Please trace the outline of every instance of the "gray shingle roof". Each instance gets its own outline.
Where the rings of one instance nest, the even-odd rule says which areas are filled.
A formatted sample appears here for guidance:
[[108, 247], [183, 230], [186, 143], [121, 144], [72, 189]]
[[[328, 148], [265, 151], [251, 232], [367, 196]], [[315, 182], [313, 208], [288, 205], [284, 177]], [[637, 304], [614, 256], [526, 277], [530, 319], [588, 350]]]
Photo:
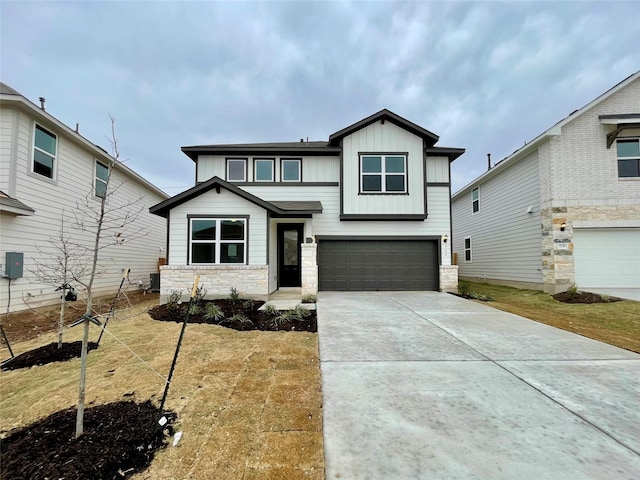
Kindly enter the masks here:
[[1, 191], [0, 192], [0, 211], [7, 211], [18, 214], [29, 215], [35, 213], [35, 210], [22, 202], [12, 197]]

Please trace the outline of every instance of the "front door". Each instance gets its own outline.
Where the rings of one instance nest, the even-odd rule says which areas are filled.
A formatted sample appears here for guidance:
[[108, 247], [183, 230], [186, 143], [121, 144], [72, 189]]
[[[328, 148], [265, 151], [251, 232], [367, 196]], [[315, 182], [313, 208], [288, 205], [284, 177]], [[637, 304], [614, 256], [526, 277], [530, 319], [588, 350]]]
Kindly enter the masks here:
[[278, 224], [278, 287], [301, 287], [301, 244], [303, 240], [303, 224]]

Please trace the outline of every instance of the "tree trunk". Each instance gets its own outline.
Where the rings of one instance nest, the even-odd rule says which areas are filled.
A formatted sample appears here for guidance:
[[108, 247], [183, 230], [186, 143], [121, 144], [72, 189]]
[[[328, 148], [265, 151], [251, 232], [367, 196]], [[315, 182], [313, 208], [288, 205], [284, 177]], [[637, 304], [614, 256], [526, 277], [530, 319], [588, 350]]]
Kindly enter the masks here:
[[86, 317], [83, 324], [84, 330], [82, 343], [81, 362], [81, 371], [79, 389], [79, 393], [77, 409], [76, 426], [75, 437], [76, 439], [82, 435], [83, 431], [83, 425], [85, 401], [86, 370], [86, 368], [89, 331], [89, 326], [90, 322]]
[[61, 304], [60, 313], [58, 333], [58, 349], [62, 348], [63, 339], [64, 319], [66, 299], [65, 296], [65, 289], [63, 289], [62, 292]]

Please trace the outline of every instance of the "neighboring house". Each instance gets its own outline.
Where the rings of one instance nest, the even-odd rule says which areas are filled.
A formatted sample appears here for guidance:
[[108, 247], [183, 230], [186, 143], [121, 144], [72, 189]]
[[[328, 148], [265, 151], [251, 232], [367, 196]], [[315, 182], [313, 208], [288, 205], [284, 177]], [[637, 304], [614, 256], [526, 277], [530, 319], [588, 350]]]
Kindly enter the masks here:
[[640, 288], [640, 71], [636, 73], [547, 130], [453, 195], [452, 199], [453, 243], [461, 279], [480, 279], [495, 283], [539, 289], [549, 293], [564, 291], [574, 283], [581, 288]]
[[161, 296], [189, 288], [196, 273], [211, 295], [227, 295], [231, 286], [248, 295], [265, 296], [282, 287], [300, 287], [303, 295], [321, 290], [452, 290], [457, 286], [457, 267], [450, 265], [450, 163], [463, 153], [464, 149], [436, 147], [438, 136], [387, 110], [383, 110], [329, 136], [329, 141], [253, 144], [214, 145], [183, 147], [182, 151], [196, 163], [196, 186], [151, 208], [151, 212], [168, 219], [168, 265], [161, 267]]
[[[53, 253], [51, 238], [59, 238], [63, 212], [65, 216], [65, 231], [76, 241], [86, 244], [92, 242], [92, 237], [73, 228], [75, 203], [90, 201], [99, 206], [99, 194], [104, 191], [106, 167], [115, 160], [101, 149], [45, 111], [44, 104], [37, 106], [9, 86], [0, 83], [0, 258], [2, 277], [0, 281], [0, 311], [5, 312], [10, 299], [10, 311], [56, 303], [61, 295], [52, 285], [39, 283], [33, 272], [37, 269], [36, 262], [48, 262], [53, 259], [41, 252]], [[119, 205], [142, 198], [137, 207], [143, 209], [135, 223], [148, 233], [142, 239], [125, 239], [124, 243], [102, 250], [100, 262], [106, 270], [94, 283], [94, 292], [99, 294], [115, 292], [120, 284], [124, 267], [131, 269], [130, 281], [149, 284], [149, 274], [158, 272], [158, 257], [164, 257], [163, 250], [166, 240], [166, 222], [148, 213], [147, 207], [167, 198], [166, 194], [121, 163], [112, 172], [112, 186], [122, 185], [107, 199], [111, 206]], [[9, 280], [5, 277], [7, 252], [17, 252], [23, 255], [23, 277]]]

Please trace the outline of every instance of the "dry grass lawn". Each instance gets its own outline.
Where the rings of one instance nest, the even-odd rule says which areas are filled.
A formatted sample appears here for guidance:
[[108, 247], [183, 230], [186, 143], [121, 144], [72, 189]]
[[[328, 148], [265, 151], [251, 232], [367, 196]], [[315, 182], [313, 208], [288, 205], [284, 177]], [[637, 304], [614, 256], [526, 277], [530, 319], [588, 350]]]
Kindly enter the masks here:
[[[180, 442], [159, 452], [148, 470], [131, 477], [135, 479], [263, 479], [324, 479], [320, 374], [318, 354], [317, 334], [302, 332], [241, 332], [211, 325], [191, 324], [187, 327], [166, 405], [180, 416], [175, 430], [184, 432]], [[146, 365], [124, 346], [108, 334], [104, 335], [99, 349], [88, 354], [86, 403], [94, 405], [129, 399], [141, 401], [151, 398], [159, 404], [164, 386], [163, 377], [168, 373], [182, 324], [154, 321], [145, 313], [127, 312], [128, 318], [110, 320], [109, 330], [143, 359]], [[76, 405], [80, 360], [71, 361], [0, 373], [0, 423], [3, 437], [12, 428], [23, 426], [59, 410]], [[12, 345], [16, 355], [55, 340], [55, 332], [50, 335]], [[82, 326], [66, 331], [65, 342], [81, 339]], [[90, 340], [96, 340], [100, 330], [93, 326]]]
[[589, 304], [570, 304], [557, 301], [548, 294], [535, 290], [527, 290], [481, 283], [470, 283], [472, 292], [491, 296], [495, 300], [487, 304], [492, 307], [575, 333], [616, 346], [640, 353], [640, 302], [629, 301]]

